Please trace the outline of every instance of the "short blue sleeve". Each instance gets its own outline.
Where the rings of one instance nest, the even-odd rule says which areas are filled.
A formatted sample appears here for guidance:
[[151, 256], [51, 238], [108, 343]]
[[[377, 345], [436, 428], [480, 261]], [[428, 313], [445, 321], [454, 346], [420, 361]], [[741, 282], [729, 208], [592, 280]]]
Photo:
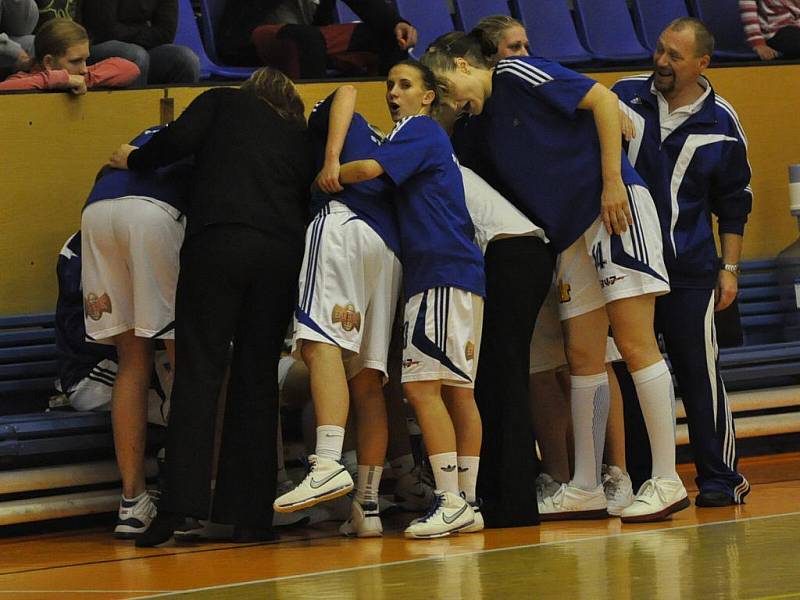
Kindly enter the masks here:
[[414, 175], [430, 167], [431, 155], [430, 151], [432, 135], [443, 133], [439, 126], [428, 117], [418, 116], [404, 118], [398, 123], [382, 145], [377, 150], [371, 158], [379, 162], [390, 179], [397, 185], [401, 185]]
[[579, 104], [596, 82], [588, 77], [564, 67], [557, 63], [534, 57], [515, 57], [501, 60], [496, 67], [496, 75], [509, 79], [513, 79], [517, 85], [528, 93], [542, 100], [569, 118], [574, 116]]

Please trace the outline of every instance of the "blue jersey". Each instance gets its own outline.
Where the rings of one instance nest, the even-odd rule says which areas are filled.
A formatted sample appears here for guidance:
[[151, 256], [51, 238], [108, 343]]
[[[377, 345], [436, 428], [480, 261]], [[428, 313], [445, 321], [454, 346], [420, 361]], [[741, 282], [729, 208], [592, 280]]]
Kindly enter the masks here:
[[[114, 345], [90, 343], [86, 341], [83, 294], [81, 288], [81, 235], [78, 231], [65, 244], [60, 253], [57, 264], [58, 294], [55, 316], [56, 345], [58, 354], [59, 380], [61, 391], [66, 392], [92, 372], [97, 364], [105, 359], [117, 360]], [[113, 373], [109, 379], [113, 384]], [[102, 378], [102, 373], [94, 375]]]
[[746, 138], [735, 112], [729, 104], [711, 89], [700, 109], [674, 130], [662, 142], [658, 100], [652, 89], [652, 77], [641, 76], [621, 80], [612, 88], [632, 112], [638, 135], [627, 145], [629, 159], [646, 181], [656, 204], [663, 237], [665, 263], [672, 287], [712, 288], [716, 285], [720, 265], [712, 229], [711, 214], [717, 215], [719, 233], [742, 234], [752, 205], [752, 193], [749, 185], [751, 173], [747, 158]]
[[[191, 163], [184, 160], [169, 166], [150, 171], [135, 172], [127, 170], [105, 168], [100, 174], [85, 204], [84, 208], [94, 202], [131, 196], [156, 199], [167, 204], [175, 209], [174, 217], [178, 218], [186, 212], [189, 192], [192, 180], [192, 170]], [[133, 146], [140, 147], [148, 142], [153, 135], [163, 127], [157, 126], [147, 129], [130, 142]]]
[[[556, 63], [538, 57], [512, 57], [499, 62], [493, 75], [492, 92], [476, 122], [470, 124], [478, 135], [494, 170], [502, 183], [499, 189], [533, 222], [541, 225], [556, 251], [563, 251], [582, 235], [599, 215], [603, 183], [599, 140], [592, 112], [578, 109], [578, 105], [596, 82]], [[622, 180], [627, 185], [645, 185], [623, 154], [621, 168]], [[486, 180], [494, 184], [494, 178], [490, 173]]]
[[[330, 197], [324, 196], [326, 200], [332, 198], [344, 204], [374, 229], [386, 244], [396, 255], [400, 256], [400, 243], [398, 227], [392, 197], [394, 185], [385, 176], [352, 185], [347, 185], [343, 191]], [[383, 141], [381, 136], [360, 114], [354, 113], [340, 156], [340, 164], [370, 158]], [[327, 140], [330, 111], [333, 100], [333, 95], [316, 105], [309, 118], [309, 129], [312, 134], [318, 154], [318, 170], [323, 166], [325, 145]]]
[[381, 164], [386, 173], [399, 188], [396, 196], [398, 220], [400, 229], [405, 297], [409, 298], [428, 289], [443, 286], [456, 287], [481, 296], [485, 296], [485, 279], [482, 254], [474, 241], [474, 229], [466, 206], [462, 177], [449, 140], [443, 129], [427, 116], [415, 116], [402, 119], [372, 157]]

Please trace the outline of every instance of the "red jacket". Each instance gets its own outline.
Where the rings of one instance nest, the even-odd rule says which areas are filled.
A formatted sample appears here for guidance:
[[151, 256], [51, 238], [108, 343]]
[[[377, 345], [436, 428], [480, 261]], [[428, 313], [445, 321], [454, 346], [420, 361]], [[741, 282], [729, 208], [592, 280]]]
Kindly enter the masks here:
[[[134, 81], [140, 74], [137, 64], [122, 58], [115, 57], [106, 59], [88, 67], [88, 71], [85, 77], [87, 88], [98, 87], [125, 87]], [[69, 88], [69, 73], [64, 69], [49, 70], [36, 66], [29, 72], [21, 71], [10, 76], [0, 83], [0, 91], [11, 90], [56, 90]]]

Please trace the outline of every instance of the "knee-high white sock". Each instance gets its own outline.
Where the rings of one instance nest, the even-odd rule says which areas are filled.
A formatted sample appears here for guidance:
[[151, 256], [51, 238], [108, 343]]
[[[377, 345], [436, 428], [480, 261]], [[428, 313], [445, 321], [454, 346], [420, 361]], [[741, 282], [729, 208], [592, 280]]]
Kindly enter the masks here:
[[467, 501], [473, 503], [476, 501], [476, 488], [480, 457], [478, 456], [458, 456], [458, 472], [459, 488], [464, 494]]
[[345, 430], [341, 427], [333, 425], [323, 425], [316, 428], [316, 455], [337, 461], [341, 459]]
[[431, 465], [437, 490], [451, 492], [457, 495], [459, 494], [458, 467], [457, 452], [448, 452], [428, 456]]
[[592, 490], [601, 484], [601, 475], [602, 459], [610, 400], [607, 372], [586, 376], [571, 376], [571, 411], [573, 423], [575, 450], [575, 470], [572, 480], [573, 485], [586, 490]]
[[651, 448], [652, 460], [652, 477], [678, 479], [675, 467], [676, 456], [675, 439], [674, 391], [670, 374], [664, 359], [652, 365], [631, 373], [636, 389], [647, 430]]

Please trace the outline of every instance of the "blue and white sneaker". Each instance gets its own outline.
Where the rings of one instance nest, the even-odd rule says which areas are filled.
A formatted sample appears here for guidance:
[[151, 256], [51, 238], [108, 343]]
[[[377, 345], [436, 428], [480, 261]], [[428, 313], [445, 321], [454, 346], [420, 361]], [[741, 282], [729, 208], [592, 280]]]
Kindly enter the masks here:
[[443, 537], [464, 529], [474, 524], [475, 520], [473, 508], [464, 498], [457, 494], [436, 490], [433, 504], [426, 515], [412, 521], [404, 533], [406, 538], [417, 539], [426, 539]]
[[155, 502], [157, 492], [146, 491], [133, 499], [126, 499], [123, 495], [119, 506], [117, 523], [114, 530], [114, 537], [118, 539], [133, 539], [138, 535], [146, 531], [157, 514], [157, 508]]
[[309, 455], [309, 470], [304, 480], [293, 489], [277, 498], [274, 502], [273, 507], [276, 512], [284, 513], [297, 511], [348, 494], [353, 488], [353, 481], [351, 476], [342, 464], [333, 460], [315, 455]]
[[374, 537], [381, 537], [383, 531], [378, 504], [374, 502], [368, 502], [362, 503], [353, 498], [352, 504], [351, 517], [341, 525], [339, 529], [340, 533], [346, 536], [353, 536], [361, 538]]
[[479, 498], [474, 502], [470, 502], [470, 506], [472, 507], [474, 518], [473, 524], [466, 527], [460, 530], [460, 533], [476, 533], [482, 531], [485, 527], [484, 520], [481, 513], [481, 506], [482, 502]]

